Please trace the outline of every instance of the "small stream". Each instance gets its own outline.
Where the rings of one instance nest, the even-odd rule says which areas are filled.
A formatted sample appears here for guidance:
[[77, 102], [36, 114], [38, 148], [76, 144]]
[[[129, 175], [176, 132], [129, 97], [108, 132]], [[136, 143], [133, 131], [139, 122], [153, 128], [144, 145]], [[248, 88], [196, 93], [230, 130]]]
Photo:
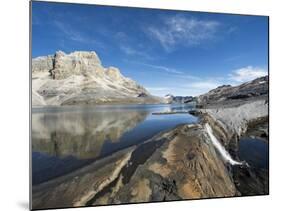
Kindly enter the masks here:
[[206, 123], [205, 126], [207, 132], [214, 146], [220, 154], [224, 160], [232, 165], [243, 165], [243, 163], [238, 161], [234, 160], [228, 152], [220, 142], [215, 136], [212, 129], [208, 123]]

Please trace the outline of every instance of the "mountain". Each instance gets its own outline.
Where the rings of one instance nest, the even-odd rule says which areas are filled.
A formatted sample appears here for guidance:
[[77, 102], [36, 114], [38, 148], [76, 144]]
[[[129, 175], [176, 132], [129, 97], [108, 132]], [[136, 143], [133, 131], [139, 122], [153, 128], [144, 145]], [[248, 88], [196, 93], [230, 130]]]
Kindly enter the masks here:
[[262, 99], [267, 99], [269, 91], [268, 76], [264, 76], [237, 86], [226, 85], [220, 86], [214, 89], [209, 91], [208, 93], [201, 95], [197, 97], [197, 105], [203, 107], [221, 104], [227, 105], [236, 104], [247, 103], [245, 102]]
[[259, 136], [264, 138], [268, 137], [268, 124], [269, 92], [269, 80], [268, 76], [264, 76], [237, 86], [224, 85], [212, 90], [205, 94], [199, 96], [196, 101], [197, 101], [196, 107], [198, 108], [197, 111], [191, 113], [198, 114], [202, 113], [205, 120], [204, 121], [209, 123], [216, 134], [216, 135], [233, 156], [237, 157], [238, 145], [238, 139], [251, 128], [254, 128], [255, 134], [259, 134]]
[[67, 54], [61, 51], [59, 51], [52, 55], [39, 57], [32, 59], [32, 106], [43, 105], [62, 105], [85, 104], [115, 104], [122, 103], [126, 104], [133, 103], [137, 104], [156, 103], [162, 102], [163, 99], [152, 95], [143, 87], [133, 80], [122, 75], [117, 67], [103, 67], [98, 55], [94, 52], [81, 51], [77, 51]]
[[195, 99], [191, 96], [174, 96], [170, 94], [166, 94], [168, 95], [164, 95], [166, 96], [164, 97], [167, 103], [177, 103], [182, 104], [191, 102]]

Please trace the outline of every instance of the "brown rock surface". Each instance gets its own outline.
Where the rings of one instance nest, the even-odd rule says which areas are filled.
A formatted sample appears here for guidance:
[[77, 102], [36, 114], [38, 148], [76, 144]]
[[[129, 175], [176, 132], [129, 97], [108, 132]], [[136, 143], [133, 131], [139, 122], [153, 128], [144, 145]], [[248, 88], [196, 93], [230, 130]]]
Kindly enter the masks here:
[[220, 157], [211, 143], [204, 129], [199, 125], [183, 125], [169, 131], [164, 132], [141, 144], [114, 154], [95, 163], [85, 167], [70, 174], [33, 187], [33, 208], [84, 206], [107, 204], [132, 203], [137, 202], [160, 201], [217, 197], [235, 196], [239, 194], [236, 189], [227, 166]]

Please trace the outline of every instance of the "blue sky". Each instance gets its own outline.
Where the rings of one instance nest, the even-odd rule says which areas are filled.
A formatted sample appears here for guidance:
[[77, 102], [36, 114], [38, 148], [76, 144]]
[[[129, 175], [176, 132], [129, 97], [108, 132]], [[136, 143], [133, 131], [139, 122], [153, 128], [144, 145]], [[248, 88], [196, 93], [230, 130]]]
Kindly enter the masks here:
[[32, 7], [32, 57], [54, 54], [58, 49], [68, 53], [79, 50], [96, 51], [105, 67], [112, 66], [118, 67], [124, 75], [133, 79], [148, 89], [152, 94], [162, 96], [169, 93], [176, 95], [198, 95], [223, 84], [236, 85], [267, 74], [268, 58], [268, 18], [260, 16], [247, 16], [205, 13], [133, 8], [110, 7], [91, 5], [33, 2]]

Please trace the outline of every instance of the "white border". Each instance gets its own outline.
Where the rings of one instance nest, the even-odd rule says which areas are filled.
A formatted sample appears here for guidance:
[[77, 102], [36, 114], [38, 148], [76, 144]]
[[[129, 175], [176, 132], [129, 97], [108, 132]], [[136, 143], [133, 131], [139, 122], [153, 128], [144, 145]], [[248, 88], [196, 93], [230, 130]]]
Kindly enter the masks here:
[[[1, 112], [1, 145], [0, 149], [1, 163], [0, 186], [1, 210], [27, 210], [28, 206], [29, 168], [28, 164], [29, 160], [28, 154], [29, 124], [29, 95], [29, 76], [28, 72], [29, 64], [29, 4], [28, 0], [10, 0], [1, 2], [1, 10], [0, 14], [1, 28], [1, 70], [0, 74]], [[278, 133], [281, 115], [279, 110], [281, 97], [279, 93], [281, 81], [280, 72], [281, 72], [280, 63], [280, 41], [281, 37], [280, 28], [280, 13], [278, 5], [279, 1], [273, 0], [228, 0], [226, 1], [218, 0], [117, 0], [77, 0], [68, 0], [68, 2], [88, 3], [155, 8], [159, 8], [200, 11], [221, 12], [243, 14], [270, 15], [270, 162], [270, 196], [202, 200], [164, 203], [156, 203], [132, 205], [112, 206], [90, 208], [68, 209], [77, 211], [94, 209], [97, 210], [132, 210], [139, 211], [145, 209], [178, 210], [225, 210], [229, 211], [234, 210], [268, 210], [280, 206], [279, 202], [280, 198], [279, 192], [281, 175], [280, 174], [280, 165], [278, 161], [281, 148], [281, 141]]]

